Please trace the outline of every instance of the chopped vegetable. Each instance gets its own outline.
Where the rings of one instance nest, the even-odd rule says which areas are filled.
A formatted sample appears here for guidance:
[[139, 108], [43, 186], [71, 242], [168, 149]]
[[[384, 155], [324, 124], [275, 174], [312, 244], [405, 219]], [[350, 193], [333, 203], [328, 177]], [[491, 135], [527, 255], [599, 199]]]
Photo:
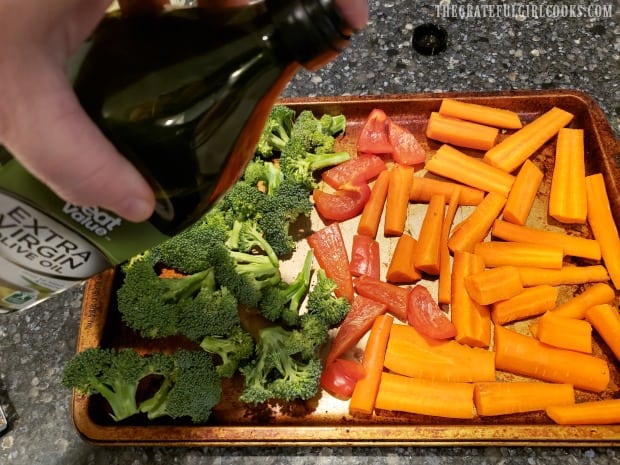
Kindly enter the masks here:
[[563, 405], [572, 405], [575, 401], [575, 393], [572, 385], [564, 383], [547, 383], [531, 381], [512, 381], [510, 382], [479, 382], [474, 384], [474, 401], [477, 413], [482, 416], [493, 416], [544, 410], [550, 406]]
[[387, 127], [388, 117], [383, 110], [377, 109], [373, 109], [365, 121], [357, 140], [357, 149], [358, 153], [377, 154], [392, 154], [393, 148], [388, 136]]
[[540, 315], [556, 307], [559, 291], [557, 287], [546, 285], [540, 285], [523, 289], [520, 293], [511, 298], [497, 302], [492, 305], [491, 316], [494, 323], [498, 325], [502, 325], [516, 321], [525, 319]]
[[534, 286], [543, 284], [556, 285], [571, 285], [609, 281], [609, 276], [607, 270], [601, 265], [582, 266], [566, 265], [558, 270], [554, 270], [532, 267], [516, 267], [524, 287]]
[[415, 251], [414, 264], [417, 269], [434, 276], [439, 276], [440, 264], [442, 228], [445, 212], [445, 205], [446, 203], [444, 195], [434, 195], [431, 199], [427, 207], [420, 229], [417, 246]]
[[327, 220], [336, 221], [345, 221], [359, 215], [363, 209], [370, 195], [370, 189], [367, 183], [362, 182], [360, 183], [349, 183], [341, 185], [335, 192], [327, 192], [320, 189], [314, 189], [312, 195], [315, 207], [320, 216]]
[[365, 371], [363, 366], [358, 362], [353, 360], [339, 358], [326, 363], [320, 378], [320, 386], [327, 392], [333, 396], [341, 400], [346, 400], [350, 399], [354, 390], [356, 383], [365, 376]]
[[466, 288], [470, 296], [478, 303], [484, 305], [492, 304], [496, 302], [514, 297], [524, 290], [516, 267], [512, 266], [498, 266], [500, 267], [486, 269], [482, 271], [471, 274], [465, 277], [464, 282]]
[[410, 289], [408, 297], [407, 314], [407, 321], [412, 326], [421, 334], [430, 338], [442, 340], [453, 338], [456, 334], [456, 329], [448, 317], [440, 308], [431, 295], [427, 288], [419, 284]]
[[482, 257], [486, 267], [511, 266], [526, 266], [551, 269], [562, 269], [564, 254], [561, 246], [532, 243], [518, 242], [488, 241], [477, 243], [474, 247], [474, 253]]
[[358, 234], [364, 235], [375, 238], [378, 231], [380, 221], [384, 208], [387, 195], [390, 177], [390, 171], [384, 170], [379, 174], [372, 187], [369, 198], [364, 207], [359, 220], [357, 228]]
[[391, 171], [385, 207], [384, 228], [384, 234], [387, 236], [398, 236], [403, 233], [408, 213], [410, 187], [414, 176], [414, 169], [410, 166], [395, 164]]
[[346, 161], [324, 171], [321, 175], [322, 180], [332, 188], [337, 189], [341, 186], [350, 183], [356, 184], [369, 182], [376, 177], [383, 171], [387, 169], [384, 161], [381, 157], [370, 154], [365, 154]]
[[482, 150], [487, 150], [493, 147], [497, 140], [499, 133], [497, 128], [452, 117], [443, 115], [437, 112], [432, 112], [429, 117], [426, 129], [426, 136], [431, 139], [461, 147]]
[[367, 275], [376, 279], [380, 279], [380, 251], [379, 242], [368, 236], [356, 234], [353, 236], [352, 243], [350, 265], [351, 275], [358, 276]]
[[553, 311], [556, 315], [567, 317], [580, 319], [584, 318], [587, 309], [595, 305], [611, 303], [615, 300], [615, 293], [612, 287], [606, 283], [597, 283], [588, 287], [580, 293], [572, 296], [571, 298], [554, 308]]
[[615, 424], [620, 423], [620, 399], [606, 399], [602, 400], [582, 402], [571, 405], [551, 406], [546, 409], [547, 415], [556, 423], [562, 425], [595, 425]]
[[453, 222], [458, 208], [458, 202], [460, 195], [460, 187], [450, 194], [448, 205], [445, 216], [443, 219], [440, 235], [439, 243], [440, 253], [439, 274], [437, 299], [439, 304], [450, 304], [451, 300], [451, 288], [452, 284], [451, 275], [451, 260], [450, 251], [448, 245], [448, 241]]
[[388, 312], [401, 321], [406, 321], [407, 317], [407, 309], [408, 289], [391, 283], [365, 276], [361, 276], [355, 280], [354, 285], [358, 294], [377, 301], [384, 304], [388, 307]]
[[389, 119], [387, 123], [387, 128], [388, 136], [392, 149], [391, 155], [394, 162], [402, 165], [411, 166], [423, 163], [426, 159], [426, 152], [424, 148], [412, 133], [406, 128]]
[[591, 324], [613, 353], [617, 360], [620, 360], [620, 314], [616, 308], [610, 304], [595, 305], [586, 310], [585, 315], [586, 320]]
[[586, 353], [592, 353], [592, 327], [588, 321], [561, 316], [557, 316], [554, 312], [545, 312], [538, 320], [538, 324], [536, 334], [537, 339], [542, 342], [551, 346]]
[[458, 187], [460, 193], [458, 199], [459, 205], [478, 205], [484, 197], [485, 192], [481, 190], [450, 181], [441, 180], [427, 177], [415, 176], [412, 183], [410, 195], [410, 201], [420, 203], [424, 203], [429, 202], [431, 197], [436, 194], [444, 195], [448, 199]]
[[516, 176], [515, 180], [508, 196], [506, 204], [503, 211], [503, 219], [512, 223], [519, 225], [525, 225], [535, 199], [539, 191], [544, 175], [542, 171], [529, 159], [523, 163]]
[[509, 129], [520, 129], [522, 125], [519, 115], [514, 111], [492, 107], [493, 106], [465, 102], [455, 99], [443, 98], [439, 110], [440, 114], [495, 127]]
[[403, 233], [398, 239], [391, 258], [386, 274], [386, 281], [395, 284], [406, 284], [413, 283], [421, 279], [422, 275], [420, 271], [416, 269], [414, 262], [418, 241], [407, 233]]

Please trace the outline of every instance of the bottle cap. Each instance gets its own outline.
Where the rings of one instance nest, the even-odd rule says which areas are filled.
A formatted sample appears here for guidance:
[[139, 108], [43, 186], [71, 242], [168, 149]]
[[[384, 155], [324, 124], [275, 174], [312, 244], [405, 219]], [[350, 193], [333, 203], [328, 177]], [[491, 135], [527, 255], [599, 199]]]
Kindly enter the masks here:
[[412, 44], [415, 51], [423, 55], [435, 55], [444, 51], [447, 46], [447, 33], [445, 29], [434, 24], [426, 23], [415, 28], [413, 32]]

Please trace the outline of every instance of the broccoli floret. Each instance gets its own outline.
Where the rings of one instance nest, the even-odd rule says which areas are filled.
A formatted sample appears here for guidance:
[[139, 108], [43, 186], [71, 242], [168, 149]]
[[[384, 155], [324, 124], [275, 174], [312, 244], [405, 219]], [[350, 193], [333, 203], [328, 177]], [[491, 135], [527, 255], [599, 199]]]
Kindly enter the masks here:
[[276, 321], [281, 318], [286, 325], [293, 326], [299, 324], [299, 312], [301, 304], [308, 291], [311, 277], [313, 253], [310, 249], [306, 255], [302, 268], [295, 279], [290, 283], [281, 282], [278, 286], [269, 287], [264, 291], [262, 299], [259, 305], [260, 310], [263, 316], [271, 321]]
[[347, 121], [345, 115], [341, 114], [333, 116], [328, 114], [323, 114], [320, 119], [320, 122], [325, 131], [329, 134], [333, 136], [337, 134], [345, 131]]
[[321, 364], [318, 358], [303, 360], [296, 356], [300, 350], [301, 338], [298, 330], [287, 330], [280, 326], [265, 327], [259, 331], [256, 346], [256, 355], [252, 362], [242, 367], [241, 371], [244, 376], [244, 389], [240, 397], [242, 401], [256, 405], [271, 399], [276, 399], [289, 401], [297, 399], [306, 400], [317, 394], [321, 369]]
[[[287, 145], [292, 141], [300, 143], [303, 150], [313, 153], [329, 153], [333, 151], [335, 143], [335, 139], [329, 127], [324, 126], [323, 122], [315, 117], [311, 110], [305, 110], [300, 112], [296, 118], [292, 129], [291, 136]], [[286, 144], [281, 151], [284, 152], [286, 149]]]
[[259, 156], [267, 159], [272, 157], [284, 147], [290, 136], [292, 129], [295, 116], [295, 111], [288, 107], [283, 105], [274, 105], [271, 110], [260, 137], [257, 145], [256, 152]]
[[239, 231], [238, 242], [238, 250], [244, 252], [251, 252], [257, 248], [261, 250], [269, 259], [275, 268], [279, 266], [279, 259], [275, 252], [260, 230], [257, 224], [252, 221], [245, 221], [242, 225]]
[[263, 203], [266, 196], [258, 188], [255, 184], [251, 184], [243, 180], [239, 180], [232, 186], [217, 204], [217, 208], [221, 211], [225, 212], [232, 218], [243, 221], [249, 219], [254, 219], [261, 212]]
[[143, 357], [132, 349], [119, 349], [89, 348], [73, 356], [65, 366], [62, 377], [62, 384], [88, 396], [95, 394], [101, 394], [108, 403], [112, 410], [111, 417], [116, 421], [120, 421], [140, 412], [136, 397], [140, 382], [148, 376], [155, 375], [167, 377], [171, 371], [172, 365], [167, 356], [159, 354]]
[[314, 189], [318, 184], [314, 176], [315, 171], [339, 164], [350, 159], [350, 154], [344, 151], [336, 152], [326, 150], [319, 152], [311, 152], [306, 149], [302, 140], [295, 138], [291, 138], [283, 150], [281, 155], [280, 162], [281, 169], [284, 174], [285, 179], [289, 179], [302, 185], [309, 190]]
[[258, 186], [260, 190], [268, 195], [272, 195], [274, 191], [281, 183], [283, 179], [283, 174], [280, 168], [272, 162], [261, 160], [263, 159], [253, 159], [247, 166], [244, 173], [243, 179], [247, 184]]
[[269, 286], [273, 286], [279, 284], [281, 280], [279, 266], [279, 262], [275, 264], [269, 256], [236, 251], [230, 251], [230, 255], [236, 262], [236, 272], [241, 276], [245, 278], [250, 285], [257, 289], [261, 290]]
[[220, 363], [216, 365], [216, 369], [220, 377], [230, 377], [235, 373], [242, 362], [250, 358], [254, 352], [254, 342], [251, 335], [239, 326], [235, 326], [226, 336], [207, 336], [199, 343], [202, 349], [212, 354], [216, 354], [220, 359]]
[[346, 298], [342, 297], [337, 297], [333, 294], [337, 286], [335, 282], [327, 277], [323, 269], [319, 269], [317, 273], [317, 281], [308, 294], [307, 307], [308, 314], [315, 315], [321, 319], [330, 327], [340, 324], [349, 311], [350, 305]]
[[210, 354], [200, 350], [191, 351], [183, 349], [179, 349], [171, 356], [173, 368], [160, 387], [152, 397], [142, 402], [139, 407], [140, 412], [146, 413], [149, 419], [167, 416], [174, 418], [189, 417], [195, 423], [204, 423], [209, 419], [213, 408], [221, 399], [221, 381]]

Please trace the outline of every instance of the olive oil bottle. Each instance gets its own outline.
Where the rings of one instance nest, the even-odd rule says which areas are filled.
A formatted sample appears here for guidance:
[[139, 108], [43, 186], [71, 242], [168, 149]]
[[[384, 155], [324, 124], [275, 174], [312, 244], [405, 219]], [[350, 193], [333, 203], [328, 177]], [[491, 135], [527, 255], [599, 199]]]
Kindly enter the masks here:
[[336, 56], [347, 44], [353, 30], [332, 0], [266, 0], [235, 7], [190, 7], [169, 9], [161, 13], [126, 16], [119, 13], [109, 13], [72, 61], [69, 74], [83, 108], [111, 142], [140, 170], [157, 195], [156, 211], [147, 223], [131, 223], [97, 207], [80, 207], [63, 201], [28, 173], [8, 152], [0, 147], [0, 284], [10, 303], [0, 298], [0, 313], [24, 309], [91, 276], [167, 239], [200, 218], [238, 178], [250, 159], [273, 102], [300, 67], [316, 69]]

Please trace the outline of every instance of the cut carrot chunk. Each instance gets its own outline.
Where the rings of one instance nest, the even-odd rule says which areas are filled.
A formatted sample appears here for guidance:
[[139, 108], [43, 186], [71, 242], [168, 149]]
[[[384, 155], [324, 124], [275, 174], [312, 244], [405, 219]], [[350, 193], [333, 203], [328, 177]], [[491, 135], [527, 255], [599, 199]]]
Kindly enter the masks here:
[[477, 243], [474, 247], [474, 253], [482, 257], [486, 267], [511, 266], [527, 266], [543, 268], [556, 269], [562, 268], [564, 255], [562, 247], [531, 243], [490, 241]]
[[609, 304], [596, 305], [585, 311], [585, 318], [594, 328], [614, 354], [617, 360], [620, 360], [620, 314], [616, 308]]
[[563, 383], [562, 384], [522, 381], [524, 382], [480, 382], [474, 384], [474, 401], [477, 413], [482, 416], [490, 416], [520, 413], [544, 410], [550, 406], [563, 405], [571, 405], [575, 403], [575, 393], [572, 385]]
[[615, 293], [612, 287], [605, 283], [596, 283], [558, 306], [552, 310], [555, 315], [580, 319], [584, 318], [587, 309], [595, 305], [610, 303], [614, 301], [615, 297]]
[[482, 150], [488, 150], [494, 146], [499, 134], [499, 130], [493, 127], [459, 119], [443, 115], [437, 112], [432, 112], [429, 117], [426, 129], [426, 134], [427, 138], [461, 147]]
[[515, 224], [524, 225], [528, 217], [544, 176], [542, 172], [532, 161], [528, 159], [524, 163], [517, 174], [511, 190], [508, 196], [506, 204], [502, 215], [505, 220]]
[[445, 199], [443, 195], [434, 195], [429, 203], [421, 225], [418, 241], [415, 253], [414, 262], [416, 268], [431, 275], [438, 275], [440, 267], [441, 233], [445, 211]]
[[512, 298], [494, 303], [491, 311], [491, 315], [494, 323], [500, 325], [540, 315], [552, 309], [556, 306], [559, 290], [554, 286], [544, 285], [527, 288]]
[[380, 220], [384, 210], [387, 194], [390, 176], [390, 171], [385, 170], [380, 172], [372, 187], [371, 193], [362, 211], [357, 229], [358, 234], [375, 238], [379, 228]]
[[440, 241], [440, 264], [438, 288], [438, 304], [450, 304], [452, 295], [451, 290], [452, 283], [451, 276], [451, 260], [450, 251], [448, 245], [448, 241], [455, 215], [459, 206], [458, 201], [460, 194], [460, 188], [457, 188], [450, 196], [447, 210], [442, 225]]
[[438, 110], [440, 114], [495, 127], [507, 129], [521, 129], [522, 123], [518, 114], [510, 110], [497, 108], [486, 105], [465, 102], [454, 99], [444, 98]]
[[620, 423], [620, 399], [606, 399], [604, 400], [592, 401], [577, 403], [573, 405], [553, 406], [547, 408], [545, 413], [556, 423], [562, 425], [592, 425], [615, 424]]
[[567, 265], [558, 270], [546, 269], [534, 267], [516, 267], [524, 287], [546, 284], [555, 286], [560, 285], [571, 285], [600, 282], [605, 282], [609, 280], [609, 276], [607, 270], [602, 265], [582, 266], [577, 266]]
[[384, 226], [384, 234], [387, 236], [398, 236], [403, 233], [406, 222], [409, 203], [409, 196], [414, 173], [414, 167], [397, 164], [392, 168], [389, 182], [385, 209]]
[[546, 312], [538, 321], [538, 325], [536, 337], [543, 343], [556, 347], [586, 353], [592, 353], [592, 326], [586, 321], [560, 316], [556, 316], [555, 312]]
[[523, 291], [522, 284], [518, 273], [515, 267], [507, 266], [502, 266], [494, 268], [488, 269], [466, 276], [464, 282], [466, 288], [471, 298], [480, 304], [485, 305], [492, 304], [499, 301], [511, 298]]
[[444, 195], [448, 199], [457, 188], [460, 192], [458, 200], [459, 205], [477, 205], [483, 200], [485, 193], [484, 191], [454, 182], [419, 176], [414, 176], [411, 188], [410, 197], [410, 201], [422, 203], [429, 202], [431, 197], [436, 194]]
[[407, 233], [403, 233], [398, 239], [390, 261], [386, 275], [386, 281], [390, 283], [399, 284], [407, 284], [416, 282], [422, 278], [421, 272], [415, 268], [414, 261], [418, 241]]

